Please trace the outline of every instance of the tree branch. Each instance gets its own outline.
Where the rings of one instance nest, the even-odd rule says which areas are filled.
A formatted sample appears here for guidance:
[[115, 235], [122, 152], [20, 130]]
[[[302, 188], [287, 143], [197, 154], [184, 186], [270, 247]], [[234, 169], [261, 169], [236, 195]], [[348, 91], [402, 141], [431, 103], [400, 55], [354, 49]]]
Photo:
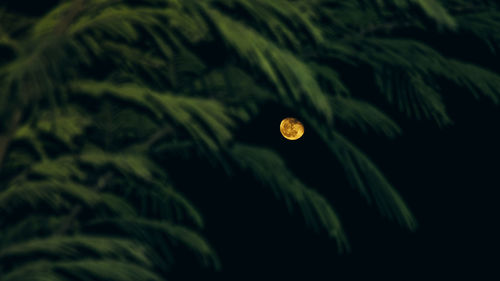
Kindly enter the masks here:
[[10, 143], [14, 135], [21, 120], [22, 114], [22, 109], [18, 109], [14, 111], [14, 113], [11, 119], [6, 132], [2, 135], [0, 135], [0, 170], [1, 172], [2, 168], [3, 161], [7, 153], [7, 150]]
[[148, 148], [163, 137], [168, 134], [174, 131], [172, 127], [168, 126], [165, 127], [159, 130], [155, 133], [146, 141], [142, 144], [144, 147]]
[[[57, 231], [54, 232], [54, 235], [63, 235], [67, 233], [73, 223], [81, 212], [83, 208], [84, 207], [80, 204], [76, 206], [75, 206], [70, 213], [66, 218]], [[107, 173], [100, 177], [96, 185], [93, 189], [94, 191], [98, 192], [100, 191], [106, 186], [113, 175], [112, 172], [107, 172]]]
[[393, 30], [397, 28], [404, 28], [409, 27], [414, 25], [413, 23], [409, 23], [409, 22], [405, 23], [397, 22], [393, 22], [391, 23], [385, 23], [381, 24], [373, 25], [361, 30], [360, 31], [358, 35], [363, 36], [373, 33], [381, 31], [388, 32]]
[[75, 1], [74, 1], [72, 6], [69, 8], [67, 12], [55, 28], [54, 32], [58, 35], [65, 33], [69, 26], [73, 21], [84, 9], [86, 0], [77, 0]]

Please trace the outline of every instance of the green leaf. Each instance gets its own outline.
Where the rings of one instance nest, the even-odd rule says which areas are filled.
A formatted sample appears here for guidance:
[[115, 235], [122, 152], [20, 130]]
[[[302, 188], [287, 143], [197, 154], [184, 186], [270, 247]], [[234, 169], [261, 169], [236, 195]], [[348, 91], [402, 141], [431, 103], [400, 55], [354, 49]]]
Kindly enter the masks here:
[[76, 236], [56, 236], [29, 240], [21, 243], [14, 244], [0, 250], [0, 261], [12, 263], [16, 262], [21, 263], [31, 259], [66, 260], [75, 260], [79, 259], [83, 256], [92, 256], [100, 258], [107, 258], [123, 260], [123, 259], [143, 265], [150, 266], [151, 262], [148, 257], [146, 252], [146, 248], [135, 242], [120, 238], [114, 237], [85, 236], [80, 235]]

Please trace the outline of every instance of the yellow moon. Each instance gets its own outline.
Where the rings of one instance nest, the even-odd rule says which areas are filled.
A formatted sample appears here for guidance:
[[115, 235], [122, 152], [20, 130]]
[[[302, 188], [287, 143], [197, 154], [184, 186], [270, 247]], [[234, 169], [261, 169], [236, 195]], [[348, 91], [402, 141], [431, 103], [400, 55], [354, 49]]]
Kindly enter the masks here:
[[301, 138], [304, 133], [304, 127], [302, 123], [298, 120], [295, 118], [288, 117], [288, 118], [283, 119], [280, 124], [280, 131], [284, 138], [288, 139], [289, 140], [296, 140], [300, 138]]

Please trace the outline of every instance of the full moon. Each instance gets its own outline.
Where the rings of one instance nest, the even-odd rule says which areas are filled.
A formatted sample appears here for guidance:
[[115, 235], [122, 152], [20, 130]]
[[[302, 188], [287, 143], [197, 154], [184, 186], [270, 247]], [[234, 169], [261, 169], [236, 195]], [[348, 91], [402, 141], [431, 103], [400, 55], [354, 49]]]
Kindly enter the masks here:
[[288, 117], [288, 118], [283, 119], [280, 124], [280, 131], [284, 138], [288, 139], [289, 140], [296, 140], [300, 138], [301, 138], [304, 133], [304, 127], [302, 123], [298, 120], [295, 118]]

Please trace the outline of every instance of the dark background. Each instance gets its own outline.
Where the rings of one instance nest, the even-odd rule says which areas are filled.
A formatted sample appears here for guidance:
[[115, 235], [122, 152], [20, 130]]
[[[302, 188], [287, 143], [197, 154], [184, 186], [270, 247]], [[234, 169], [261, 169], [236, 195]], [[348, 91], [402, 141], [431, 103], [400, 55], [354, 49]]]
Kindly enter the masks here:
[[[498, 254], [495, 245], [499, 211], [496, 194], [499, 187], [500, 136], [499, 132], [500, 113], [498, 108], [485, 101], [475, 101], [464, 93], [448, 92], [449, 113], [456, 124], [442, 130], [428, 121], [413, 122], [393, 112], [396, 120], [403, 127], [403, 135], [391, 140], [371, 134], [351, 134], [350, 139], [372, 158], [405, 199], [420, 223], [416, 232], [411, 232], [380, 216], [376, 208], [369, 206], [357, 192], [347, 185], [341, 167], [323, 165], [328, 156], [323, 145], [316, 136], [307, 130], [301, 140], [294, 142], [285, 141], [278, 132], [281, 119], [295, 114], [277, 106], [269, 106], [257, 120], [239, 133], [239, 137], [251, 143], [266, 144], [280, 153], [294, 172], [306, 183], [328, 197], [339, 214], [351, 244], [351, 253], [338, 255], [335, 241], [306, 227], [297, 209], [292, 215], [287, 213], [284, 203], [276, 200], [271, 192], [257, 184], [253, 179], [240, 176], [224, 182], [220, 185], [196, 190], [192, 198], [206, 216], [206, 236], [219, 253], [223, 266], [223, 271], [212, 276], [207, 272], [199, 272], [186, 268], [177, 273], [186, 280], [197, 277], [220, 277], [224, 280], [264, 278], [322, 280], [326, 279], [353, 280], [369, 278], [373, 280], [426, 280], [468, 277], [474, 280], [490, 279], [497, 274]], [[28, 8], [35, 15], [43, 14], [55, 1], [37, 1], [27, 6], [25, 1], [9, 1], [9, 5], [25, 12]], [[218, 176], [217, 171], [206, 170], [206, 174], [191, 176], [186, 185], [201, 186], [210, 179]], [[189, 167], [178, 167], [182, 177], [189, 176]], [[470, 57], [481, 60], [479, 55]]]
[[[496, 276], [495, 261], [496, 249], [495, 245], [498, 209], [496, 190], [499, 186], [498, 173], [500, 154], [498, 127], [500, 111], [488, 101], [476, 101], [467, 94], [456, 92], [448, 110], [455, 124], [446, 128], [439, 128], [430, 121], [411, 121], [395, 112], [396, 119], [403, 129], [403, 134], [391, 140], [374, 134], [350, 134], [350, 139], [369, 155], [400, 192], [416, 216], [420, 227], [412, 232], [381, 216], [375, 207], [366, 203], [359, 193], [348, 185], [341, 166], [324, 165], [329, 157], [320, 139], [308, 130], [298, 142], [287, 141], [279, 134], [279, 123], [282, 118], [294, 114], [276, 105], [264, 110], [259, 118], [237, 135], [250, 143], [266, 144], [280, 153], [286, 160], [289, 167], [307, 184], [328, 197], [339, 214], [351, 244], [351, 253], [338, 254], [335, 241], [306, 227], [298, 209], [290, 216], [283, 201], [277, 201], [269, 190], [260, 186], [253, 180], [240, 175], [219, 185], [204, 189], [197, 188], [191, 196], [207, 219], [206, 234], [219, 253], [223, 266], [223, 272], [215, 275], [224, 280], [266, 278], [304, 278], [310, 280], [334, 279], [339, 280], [357, 280], [368, 278], [379, 280], [416, 280], [440, 278], [444, 279], [469, 277], [475, 280]], [[213, 170], [207, 170], [205, 175], [192, 176], [189, 185], [199, 187], [217, 175]], [[200, 272], [191, 272], [182, 270], [182, 277], [188, 277], [208, 276]], [[189, 167], [179, 168], [188, 175]]]

